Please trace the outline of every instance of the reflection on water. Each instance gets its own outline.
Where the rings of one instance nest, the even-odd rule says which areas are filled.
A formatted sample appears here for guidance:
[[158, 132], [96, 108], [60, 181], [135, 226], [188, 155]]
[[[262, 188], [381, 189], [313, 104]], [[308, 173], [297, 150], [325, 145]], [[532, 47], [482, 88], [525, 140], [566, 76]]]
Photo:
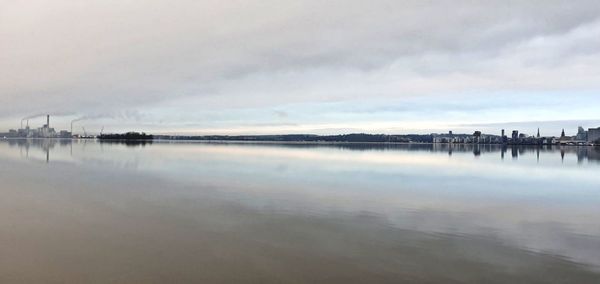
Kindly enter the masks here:
[[[560, 155], [562, 161], [566, 155], [571, 155], [576, 156], [579, 163], [586, 161], [600, 162], [600, 147], [588, 147], [556, 146], [548, 145], [538, 146], [490, 145], [456, 144], [382, 144], [356, 143], [324, 144], [302, 143], [270, 143], [266, 142], [262, 143], [234, 142], [211, 142], [205, 144], [216, 145], [234, 145], [273, 146], [291, 148], [305, 148], [324, 147], [359, 151], [363, 150], [374, 151], [396, 150], [407, 151], [446, 152], [450, 157], [454, 152], [463, 153], [471, 153], [476, 157], [487, 154], [498, 154], [502, 160], [510, 154], [510, 158], [518, 159], [520, 155], [534, 154], [539, 162], [540, 153], [554, 153]], [[105, 141], [58, 139], [10, 139], [2, 141], [11, 146], [18, 146], [21, 152], [27, 158], [29, 154], [29, 149], [34, 148], [41, 150], [45, 153], [47, 162], [49, 162], [50, 153], [57, 145], [61, 147], [68, 147], [72, 150], [73, 144], [79, 145], [96, 144], [109, 144], [124, 145], [130, 147], [143, 147], [147, 145], [151, 145], [153, 141]], [[172, 142], [172, 144], [188, 144], [193, 142]]]
[[307, 144], [181, 143], [125, 144], [62, 140], [0, 140], [0, 175], [2, 179], [0, 206], [0, 277], [1, 283], [30, 282], [114, 282], [121, 283], [210, 282], [303, 283], [307, 282], [354, 283], [442, 282], [493, 283], [535, 282], [554, 283], [597, 283], [600, 273], [600, 149], [588, 147], [506, 147], [490, 145], [393, 145], [359, 144], [316, 145]]

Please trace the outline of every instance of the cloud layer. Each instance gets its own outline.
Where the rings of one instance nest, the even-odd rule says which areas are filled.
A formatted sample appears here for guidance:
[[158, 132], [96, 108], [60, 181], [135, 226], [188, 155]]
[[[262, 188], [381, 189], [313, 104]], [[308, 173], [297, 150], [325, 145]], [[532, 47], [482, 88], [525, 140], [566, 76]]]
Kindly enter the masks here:
[[[339, 121], [380, 123], [400, 120], [408, 123], [428, 118], [432, 125], [450, 122], [465, 123], [474, 110], [494, 108], [498, 114], [476, 113], [485, 116], [485, 122], [522, 121], [522, 117], [533, 115], [536, 120], [599, 119], [580, 106], [600, 103], [600, 79], [600, 5], [595, 1], [396, 1], [274, 1], [125, 1], [14, 1], [0, 1], [0, 113], [6, 126], [18, 118], [41, 112], [72, 113], [76, 116], [110, 117], [106, 113], [143, 113], [144, 123], [121, 116], [111, 116], [113, 126], [143, 127], [159, 131], [170, 131], [176, 124], [181, 131], [244, 130], [247, 125], [288, 124], [279, 131], [311, 130], [309, 125], [332, 124], [345, 128]], [[532, 100], [555, 103], [542, 110], [531, 103]], [[514, 97], [522, 98], [529, 103], [522, 107]], [[444, 114], [444, 119], [431, 116], [431, 112]], [[344, 116], [348, 109], [354, 109], [352, 117]], [[292, 109], [297, 115], [288, 114], [283, 109]], [[322, 110], [309, 117], [313, 108]], [[560, 103], [565, 96], [569, 98], [566, 105]], [[500, 113], [507, 107], [511, 112]]]

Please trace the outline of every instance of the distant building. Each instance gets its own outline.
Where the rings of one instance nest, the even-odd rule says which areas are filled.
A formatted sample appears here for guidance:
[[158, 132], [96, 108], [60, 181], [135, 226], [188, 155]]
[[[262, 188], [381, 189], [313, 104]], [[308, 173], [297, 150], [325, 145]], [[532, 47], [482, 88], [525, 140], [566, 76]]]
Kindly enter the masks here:
[[436, 143], [457, 143], [459, 142], [457, 138], [453, 133], [452, 131], [449, 131], [448, 134], [444, 135], [437, 135], [433, 138], [433, 142]]
[[517, 140], [519, 139], [519, 131], [517, 130], [513, 130], [512, 133], [512, 139], [516, 141]]
[[600, 127], [598, 128], [592, 128], [588, 129], [587, 134], [587, 141], [591, 143], [594, 143], [600, 139]]
[[52, 138], [56, 137], [56, 133], [54, 129], [50, 127], [50, 117], [51, 116], [47, 115], [47, 122], [43, 127], [38, 129], [38, 134], [40, 138]]
[[39, 128], [30, 128], [29, 124], [29, 120], [27, 120], [27, 123], [24, 129], [22, 123], [20, 129], [16, 130], [10, 130], [7, 137], [16, 138], [72, 138], [71, 132], [63, 131], [57, 132], [54, 128], [50, 127], [50, 117], [48, 114], [46, 117], [46, 124]]
[[542, 144], [553, 144], [557, 143], [556, 139], [553, 137], [542, 137], [539, 139], [539, 143]]
[[559, 138], [559, 143], [562, 144], [571, 144], [575, 143], [574, 137], [568, 136], [563, 136]]
[[461, 134], [455, 134], [451, 131], [449, 131], [448, 134], [432, 134], [433, 138], [433, 143], [454, 143], [458, 144], [481, 143], [498, 143], [501, 141], [497, 136], [485, 135], [480, 131], [476, 131], [473, 135]]
[[[481, 143], [482, 133], [481, 131], [475, 131], [473, 134], [473, 143]], [[485, 137], [484, 138], [485, 140]]]
[[63, 130], [61, 131], [60, 131], [58, 135], [60, 139], [61, 138], [72, 138], [72, 133], [68, 131], [64, 130]]
[[587, 140], [588, 133], [589, 132], [585, 131], [583, 127], [579, 126], [578, 128], [578, 132], [576, 136], [576, 140], [579, 142], [587, 142], [588, 138]]

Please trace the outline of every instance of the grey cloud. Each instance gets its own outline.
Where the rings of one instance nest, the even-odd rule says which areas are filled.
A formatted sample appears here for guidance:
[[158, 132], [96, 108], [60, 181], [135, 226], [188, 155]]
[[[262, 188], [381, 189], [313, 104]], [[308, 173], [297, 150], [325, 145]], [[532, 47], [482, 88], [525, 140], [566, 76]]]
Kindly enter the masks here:
[[[167, 1], [87, 1], [83, 3], [58, 0], [50, 4], [45, 1], [3, 2], [0, 12], [0, 58], [0, 112], [5, 116], [48, 111], [64, 111], [82, 113], [101, 113], [157, 104], [174, 99], [198, 98], [198, 108], [223, 108], [233, 106], [258, 106], [329, 100], [344, 100], [367, 96], [400, 98], [413, 95], [428, 95], [459, 90], [517, 88], [599, 87], [590, 75], [566, 81], [560, 75], [582, 65], [586, 66], [585, 75], [600, 70], [595, 68], [598, 58], [600, 26], [597, 22], [600, 8], [596, 1], [385, 1], [227, 1], [179, 1], [175, 4]], [[534, 69], [536, 60], [546, 62], [549, 58], [559, 60], [556, 70]], [[587, 29], [582, 36], [577, 34], [578, 29]], [[538, 77], [549, 81], [540, 83]]]

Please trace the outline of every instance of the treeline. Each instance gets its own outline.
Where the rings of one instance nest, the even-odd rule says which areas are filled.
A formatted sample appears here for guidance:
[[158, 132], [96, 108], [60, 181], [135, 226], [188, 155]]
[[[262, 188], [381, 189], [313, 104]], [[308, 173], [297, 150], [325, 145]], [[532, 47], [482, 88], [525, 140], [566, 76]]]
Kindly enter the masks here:
[[103, 134], [99, 136], [98, 135], [98, 139], [105, 140], [150, 140], [154, 139], [154, 136], [143, 133], [133, 132], [126, 132], [128, 133], [120, 134]]
[[433, 135], [396, 135], [374, 134], [355, 134], [333, 135], [321, 135], [299, 134], [290, 134], [288, 135], [238, 135], [234, 136], [224, 135], [194, 136], [156, 136], [155, 139], [176, 140], [194, 140], [217, 141], [248, 141], [271, 142], [347, 142], [370, 143], [376, 142], [379, 143], [406, 143], [410, 142], [427, 143], [433, 143]]

